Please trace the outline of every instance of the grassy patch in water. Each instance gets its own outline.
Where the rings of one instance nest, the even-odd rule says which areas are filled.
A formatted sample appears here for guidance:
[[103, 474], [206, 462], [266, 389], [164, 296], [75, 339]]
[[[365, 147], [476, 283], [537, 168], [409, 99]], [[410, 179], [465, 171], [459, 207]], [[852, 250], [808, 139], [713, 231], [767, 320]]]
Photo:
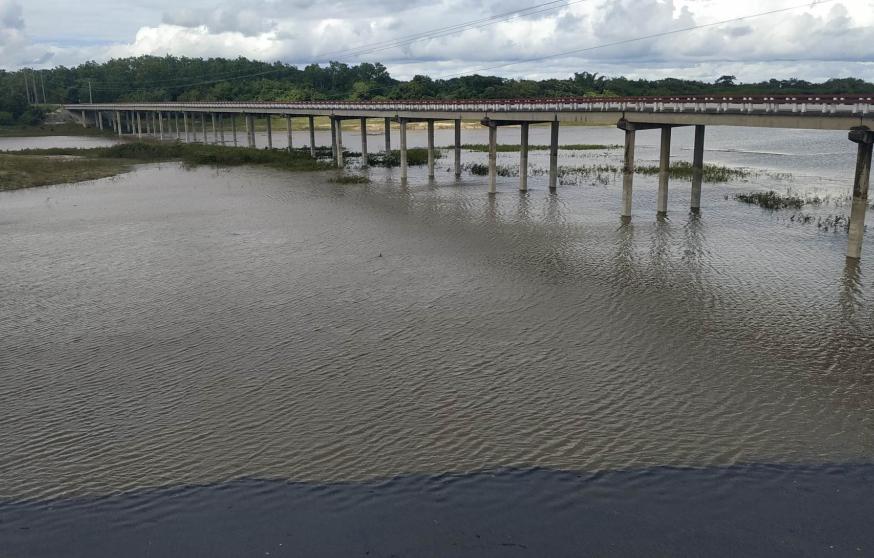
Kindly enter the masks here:
[[[623, 146], [613, 144], [567, 144], [558, 146], [559, 150], [599, 150], [618, 149]], [[477, 152], [488, 152], [490, 147], [486, 144], [462, 144], [461, 148], [465, 150]], [[513, 144], [500, 144], [496, 146], [496, 152], [517, 152], [521, 151], [521, 145]], [[529, 151], [545, 151], [549, 150], [549, 145], [529, 145]], [[443, 149], [454, 149], [451, 145]]]
[[[400, 166], [400, 150], [393, 150], [387, 153], [383, 152], [368, 154], [367, 160], [368, 166], [396, 167]], [[408, 166], [415, 166], [427, 164], [428, 156], [426, 148], [411, 148], [407, 150], [407, 162]], [[439, 150], [435, 150], [435, 160], [441, 158], [442, 154]]]
[[348, 175], [344, 174], [330, 179], [329, 181], [334, 183], [341, 184], [366, 184], [372, 182], [368, 177], [360, 175]]
[[[748, 178], [754, 174], [754, 171], [745, 168], [727, 167], [723, 165], [705, 164], [702, 170], [702, 178], [704, 182], [727, 182], [739, 179]], [[687, 179], [691, 180], [693, 176], [693, 167], [691, 163], [686, 161], [679, 161], [670, 164], [669, 171], [669, 177], [674, 178]], [[642, 165], [635, 168], [636, 173], [647, 175], [654, 175], [659, 174], [660, 170], [658, 165]]]
[[121, 159], [99, 159], [72, 157], [42, 157], [15, 155], [0, 153], [0, 190], [12, 190], [24, 188], [87, 181], [112, 176], [128, 171], [135, 162]]
[[755, 192], [735, 194], [734, 199], [741, 202], [759, 206], [766, 209], [776, 210], [788, 208], [799, 209], [805, 205], [806, 200], [789, 192], [785, 194], [781, 194], [771, 190], [766, 192]]

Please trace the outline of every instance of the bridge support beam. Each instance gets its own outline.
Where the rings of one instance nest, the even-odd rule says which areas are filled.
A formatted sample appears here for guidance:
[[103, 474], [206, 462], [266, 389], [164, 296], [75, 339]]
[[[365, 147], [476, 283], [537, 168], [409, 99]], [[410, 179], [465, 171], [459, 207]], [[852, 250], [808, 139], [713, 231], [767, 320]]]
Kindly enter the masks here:
[[216, 113], [211, 113], [211, 121], [212, 127], [213, 139], [212, 144], [218, 144], [217, 123], [217, 117]]
[[83, 129], [88, 127], [87, 122], [85, 109], [81, 111], [81, 117]]
[[454, 119], [454, 170], [456, 179], [460, 178], [461, 174], [461, 119]]
[[189, 115], [187, 112], [183, 112], [182, 115], [183, 119], [183, 123], [185, 138], [185, 143], [190, 143], [190, 136], [189, 119]]
[[315, 136], [314, 117], [309, 115], [308, 120], [309, 131], [310, 149], [310, 153], [311, 157], [315, 158], [316, 156]]
[[286, 115], [287, 138], [287, 148], [289, 153], [291, 153], [293, 149], [292, 125], [292, 120], [290, 115]]
[[272, 115], [268, 114], [266, 117], [267, 141], [267, 145], [268, 149], [273, 150], [272, 125]]
[[337, 130], [336, 132], [337, 123], [333, 116], [330, 117], [331, 135], [331, 141], [332, 157], [336, 166], [337, 159], [336, 138]]
[[400, 135], [400, 168], [401, 180], [405, 181], [408, 177], [407, 152], [407, 121], [404, 117], [399, 119]]
[[391, 118], [385, 118], [384, 121], [385, 150], [386, 154], [390, 153], [391, 149]]
[[690, 208], [693, 213], [697, 213], [700, 211], [701, 197], [701, 190], [703, 178], [703, 157], [704, 149], [705, 129], [705, 125], [695, 125], [694, 136], [692, 174], [692, 180], [691, 201]]
[[874, 132], [866, 128], [858, 128], [850, 131], [848, 138], [857, 144], [857, 159], [854, 179], [852, 208], [849, 222], [847, 258], [853, 260], [860, 259], [865, 226], [865, 219], [868, 208], [868, 195], [872, 157], [872, 147], [874, 147]]
[[622, 211], [621, 216], [625, 219], [631, 219], [632, 209], [632, 198], [634, 167], [634, 162], [636, 131], [633, 129], [625, 129], [624, 155], [622, 195], [621, 193]]
[[368, 166], [368, 156], [367, 133], [367, 126], [365, 117], [361, 117], [360, 120], [361, 148], [361, 166]]
[[163, 124], [164, 120], [163, 117], [163, 113], [159, 111], [157, 114], [158, 118], [159, 132], [159, 138], [160, 140], [164, 140], [164, 129]]
[[335, 119], [336, 125], [336, 131], [335, 135], [336, 141], [335, 147], [336, 151], [336, 164], [338, 168], [344, 168], [344, 159], [342, 137], [342, 119], [337, 118]]
[[202, 142], [205, 146], [207, 143], [207, 137], [206, 118], [206, 113], [200, 113], [201, 121]]
[[140, 112], [136, 112], [136, 122], [137, 132], [138, 138], [142, 139], [143, 134], [142, 119], [141, 114]]
[[670, 166], [671, 130], [669, 126], [661, 127], [660, 155], [659, 172], [658, 177], [659, 181], [657, 197], [657, 216], [664, 217], [667, 213]]
[[555, 191], [557, 186], [558, 160], [559, 121], [555, 120], [551, 122], [550, 146], [549, 173], [549, 187], [551, 191]]
[[519, 189], [523, 192], [527, 191], [528, 159], [529, 124], [528, 122], [521, 123], [520, 140], [520, 153], [519, 174], [520, 178], [519, 185]]
[[488, 124], [489, 134], [489, 149], [488, 154], [489, 180], [489, 194], [492, 195], [496, 194], [496, 161], [497, 155], [496, 146], [497, 126], [492, 123]]
[[115, 114], [115, 125], [117, 129], [117, 133], [119, 137], [123, 135], [123, 131], [120, 111], [116, 111]]
[[245, 118], [247, 137], [247, 146], [250, 148], [256, 148], [255, 133], [255, 129], [254, 116], [251, 114], [246, 114]]
[[225, 144], [225, 133], [224, 116], [222, 112], [218, 116], [219, 131], [220, 137], [220, 143], [223, 147]]
[[428, 175], [429, 179], [435, 179], [435, 161], [434, 138], [434, 130], [435, 124], [434, 120], [427, 120], [427, 153]]

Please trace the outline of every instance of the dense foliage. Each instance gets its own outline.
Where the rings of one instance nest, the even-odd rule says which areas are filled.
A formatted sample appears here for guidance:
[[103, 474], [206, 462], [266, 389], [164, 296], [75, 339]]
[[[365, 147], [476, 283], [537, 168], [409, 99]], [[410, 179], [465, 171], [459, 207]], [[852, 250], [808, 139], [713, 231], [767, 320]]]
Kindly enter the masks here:
[[322, 66], [312, 64], [302, 68], [278, 62], [268, 63], [240, 58], [234, 59], [139, 56], [134, 58], [116, 59], [103, 63], [89, 62], [73, 68], [61, 67], [39, 71], [0, 72], [0, 90], [7, 94], [0, 96], [0, 124], [15, 122], [25, 123], [39, 116], [39, 112], [28, 108], [24, 85], [27, 78], [31, 86], [30, 96], [50, 103], [87, 102], [90, 94], [95, 102], [121, 101], [196, 100], [304, 100], [327, 99], [442, 98], [504, 98], [600, 95], [647, 95], [723, 93], [873, 93], [874, 84], [853, 78], [832, 79], [819, 84], [793, 79], [741, 84], [732, 76], [720, 76], [711, 83], [671, 78], [652, 80], [602, 76], [583, 71], [566, 79], [528, 80], [476, 75], [437, 80], [421, 74], [408, 81], [394, 80], [382, 64], [364, 63], [352, 66], [337, 62]]

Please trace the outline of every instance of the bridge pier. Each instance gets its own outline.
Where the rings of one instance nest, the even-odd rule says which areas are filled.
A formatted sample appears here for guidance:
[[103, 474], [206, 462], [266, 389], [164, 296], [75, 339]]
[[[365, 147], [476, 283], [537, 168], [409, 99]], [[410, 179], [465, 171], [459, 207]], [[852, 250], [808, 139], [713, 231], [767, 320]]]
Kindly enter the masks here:
[[213, 144], [217, 144], [218, 143], [217, 138], [218, 140], [217, 127], [217, 120], [216, 113], [211, 113], [211, 120], [213, 136]]
[[173, 115], [174, 126], [176, 139], [178, 142], [180, 139], [179, 116], [179, 112], [174, 112]]
[[247, 146], [250, 148], [256, 148], [255, 133], [255, 129], [254, 116], [251, 114], [245, 114], [245, 120], [247, 136]]
[[286, 115], [287, 136], [288, 152], [291, 153], [293, 149], [292, 126], [292, 120], [290, 115]]
[[338, 168], [344, 168], [344, 159], [342, 137], [342, 119], [336, 117], [336, 132], [335, 136], [336, 140], [336, 164]]
[[267, 145], [268, 149], [273, 150], [272, 127], [272, 115], [268, 114], [266, 117], [267, 141]]
[[218, 118], [220, 138], [220, 143], [223, 147], [225, 144], [225, 132], [224, 117], [223, 113], [219, 113]]
[[309, 132], [310, 148], [310, 153], [311, 157], [316, 158], [315, 134], [314, 121], [314, 116], [309, 116], [308, 119]]
[[158, 118], [159, 130], [159, 139], [163, 141], [164, 139], [164, 129], [163, 124], [164, 120], [163, 117], [163, 113], [159, 111], [157, 114]]
[[435, 123], [433, 119], [429, 119], [427, 122], [427, 153], [428, 175], [429, 179], [435, 179], [435, 161], [434, 138], [434, 131]]
[[115, 114], [115, 124], [117, 129], [117, 133], [120, 138], [123, 134], [123, 131], [120, 111], [116, 111]]
[[389, 154], [391, 150], [391, 118], [385, 118], [384, 121], [385, 151], [386, 154]]
[[142, 139], [143, 134], [143, 130], [141, 114], [138, 110], [136, 113], [136, 122], [137, 134], [139, 139]]
[[662, 217], [667, 216], [668, 190], [669, 185], [670, 165], [671, 126], [663, 126], [661, 129], [660, 154], [659, 173], [658, 177], [659, 181], [657, 197], [657, 216]]
[[87, 124], [86, 114], [85, 110], [81, 110], [81, 117], [83, 129], [88, 127]]
[[407, 152], [407, 119], [403, 118], [399, 118], [400, 136], [400, 168], [401, 180], [405, 181], [408, 177]]
[[692, 173], [692, 182], [691, 201], [690, 208], [693, 213], [697, 213], [700, 211], [701, 195], [701, 190], [703, 178], [703, 159], [705, 132], [705, 125], [695, 125], [694, 136]]
[[461, 119], [454, 119], [454, 166], [455, 178], [458, 179], [461, 177]]
[[102, 115], [100, 111], [96, 111], [95, 113], [98, 129], [102, 130], [104, 129]]
[[237, 128], [236, 121], [236, 114], [230, 113], [231, 123], [231, 129], [233, 146], [236, 147], [238, 146]]
[[337, 130], [336, 132], [337, 124], [335, 118], [332, 116], [330, 116], [331, 136], [331, 140], [332, 158], [336, 166], [337, 160], [336, 138]]
[[204, 113], [200, 113], [201, 126], [202, 138], [202, 142], [205, 146], [207, 143], [207, 135], [206, 120], [205, 118], [206, 114]]
[[519, 190], [523, 192], [527, 191], [528, 157], [529, 127], [529, 123], [526, 122], [521, 123], [520, 138], [520, 153], [519, 174], [520, 178], [519, 185]]
[[857, 160], [854, 178], [852, 208], [849, 222], [847, 258], [851, 260], [856, 260], [860, 259], [865, 226], [865, 219], [868, 208], [868, 195], [872, 157], [872, 147], [874, 147], [874, 132], [866, 128], [855, 128], [849, 132], [848, 139], [857, 144]]
[[189, 115], [186, 111], [182, 113], [185, 138], [185, 143], [190, 143]]
[[636, 131], [633, 128], [629, 129], [625, 129], [624, 156], [623, 171], [623, 182], [621, 198], [622, 204], [622, 211], [621, 216], [625, 219], [630, 219], [632, 214], [632, 198], [634, 167], [635, 137]]
[[559, 123], [560, 122], [554, 119], [551, 123], [550, 157], [549, 161], [550, 165], [549, 170], [549, 188], [551, 191], [555, 191], [557, 186], [558, 158]]
[[362, 166], [368, 166], [368, 156], [367, 135], [367, 131], [366, 118], [361, 116], [360, 121], [361, 147], [361, 162]]
[[496, 146], [497, 126], [493, 123], [488, 123], [489, 135], [488, 168], [489, 176], [488, 182], [489, 184], [489, 195], [496, 195]]

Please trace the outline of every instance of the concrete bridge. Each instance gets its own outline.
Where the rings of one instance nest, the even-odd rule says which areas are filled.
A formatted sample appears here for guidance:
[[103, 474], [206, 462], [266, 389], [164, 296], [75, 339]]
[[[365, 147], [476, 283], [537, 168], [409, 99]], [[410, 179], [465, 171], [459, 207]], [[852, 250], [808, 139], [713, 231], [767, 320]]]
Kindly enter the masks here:
[[66, 109], [81, 116], [83, 126], [111, 127], [119, 134], [153, 134], [161, 139], [172, 138], [197, 141], [198, 118], [203, 143], [207, 142], [207, 119], [211, 124], [214, 143], [224, 143], [224, 118], [231, 118], [233, 145], [237, 145], [237, 117], [243, 117], [248, 147], [255, 148], [255, 117], [267, 117], [267, 148], [272, 148], [271, 116], [284, 116], [289, 124], [288, 145], [291, 150], [290, 117], [309, 117], [310, 151], [315, 156], [314, 119], [317, 115], [331, 118], [333, 156], [337, 166], [343, 167], [342, 120], [360, 120], [363, 162], [367, 159], [366, 119], [383, 119], [385, 124], [385, 151], [391, 150], [389, 128], [396, 121], [400, 129], [400, 178], [407, 178], [407, 123], [427, 122], [428, 176], [434, 178], [434, 122], [453, 121], [455, 130], [454, 159], [456, 177], [461, 175], [461, 121], [476, 119], [489, 129], [489, 194], [496, 193], [496, 130], [498, 126], [520, 126], [520, 190], [527, 190], [528, 131], [531, 123], [551, 124], [549, 188], [554, 191], [557, 185], [559, 132], [561, 123], [616, 125], [625, 132], [622, 196], [622, 219], [628, 221], [631, 217], [636, 130], [661, 129], [660, 166], [656, 215], [665, 215], [667, 208], [671, 129], [680, 126], [694, 126], [693, 172], [690, 208], [694, 213], [700, 209], [705, 127], [709, 125], [848, 131], [848, 139], [858, 145], [849, 230], [847, 258], [860, 259], [867, 205], [874, 130], [874, 95], [769, 95], [753, 96], [592, 97], [545, 99], [267, 102], [116, 103], [64, 105]]

